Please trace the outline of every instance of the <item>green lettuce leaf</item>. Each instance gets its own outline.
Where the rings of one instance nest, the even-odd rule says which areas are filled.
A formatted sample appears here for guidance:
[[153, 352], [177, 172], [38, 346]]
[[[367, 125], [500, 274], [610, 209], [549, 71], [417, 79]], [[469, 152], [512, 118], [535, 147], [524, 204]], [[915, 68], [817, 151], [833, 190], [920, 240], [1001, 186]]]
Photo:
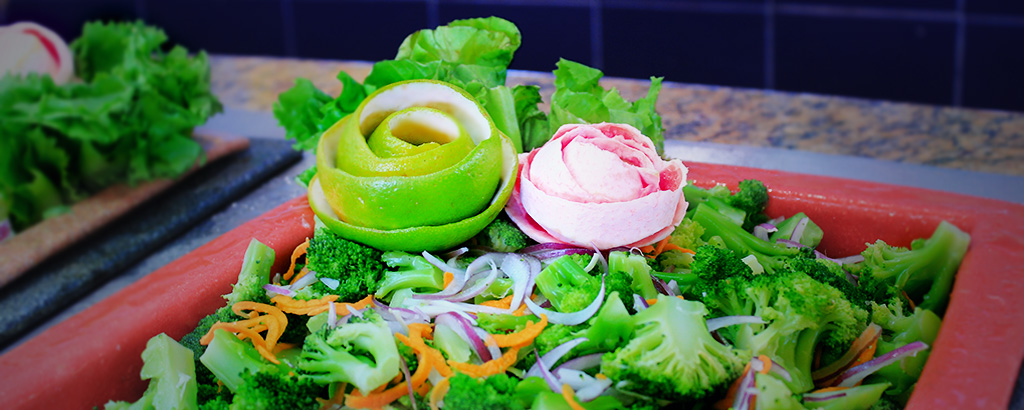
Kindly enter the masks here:
[[551, 113], [549, 117], [549, 129], [553, 132], [563, 125], [575, 123], [591, 123], [610, 122], [631, 124], [652, 139], [659, 154], [663, 153], [664, 145], [663, 127], [660, 115], [655, 110], [656, 100], [661, 87], [662, 77], [651, 77], [651, 85], [646, 96], [632, 103], [623, 98], [616, 89], [605, 90], [598, 82], [603, 76], [602, 71], [569, 60], [561, 59], [557, 64], [554, 83], [555, 91], [551, 100]]
[[48, 75], [5, 76], [0, 82], [0, 161], [0, 191], [9, 201], [11, 220], [17, 230], [69, 209], [68, 205], [112, 184], [124, 182], [133, 184], [157, 178], [178, 176], [202, 158], [202, 148], [191, 137], [194, 128], [223, 108], [210, 89], [209, 63], [205, 52], [190, 56], [183, 47], [174, 47], [164, 53], [163, 43], [168, 39], [162, 30], [139, 23], [87, 23], [80, 38], [71, 43], [77, 76], [84, 81], [57, 86]]

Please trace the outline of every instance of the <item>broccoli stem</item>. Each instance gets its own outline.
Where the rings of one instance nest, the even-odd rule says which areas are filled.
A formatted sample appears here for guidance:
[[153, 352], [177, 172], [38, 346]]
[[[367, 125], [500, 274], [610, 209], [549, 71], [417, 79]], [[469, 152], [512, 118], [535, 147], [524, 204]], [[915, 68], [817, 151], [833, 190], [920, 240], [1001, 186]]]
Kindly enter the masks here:
[[[567, 296], [582, 291], [586, 294], [586, 289], [593, 288], [595, 297], [598, 287], [593, 286], [596, 279], [581, 267], [571, 257], [562, 257], [555, 260], [536, 277], [536, 285], [538, 289], [551, 303], [554, 308], [561, 312], [570, 311], [580, 302], [574, 297], [572, 302], [567, 301]], [[593, 300], [592, 296], [589, 300]]]
[[769, 272], [773, 271], [781, 266], [782, 262], [775, 259], [775, 257], [789, 257], [800, 253], [800, 248], [790, 248], [780, 244], [765, 241], [744, 230], [720, 213], [708, 206], [699, 204], [693, 216], [693, 220], [706, 228], [703, 237], [707, 241], [713, 237], [718, 236], [728, 248], [742, 255], [754, 255], [762, 266]]

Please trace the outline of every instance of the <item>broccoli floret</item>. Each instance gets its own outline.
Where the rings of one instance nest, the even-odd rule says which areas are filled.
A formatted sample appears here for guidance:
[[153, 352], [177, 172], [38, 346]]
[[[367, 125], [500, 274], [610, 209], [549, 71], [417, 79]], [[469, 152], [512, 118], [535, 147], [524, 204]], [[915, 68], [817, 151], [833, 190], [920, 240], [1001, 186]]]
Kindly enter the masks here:
[[886, 397], [882, 396], [875, 404], [871, 406], [868, 410], [903, 410], [904, 406], [900, 405]]
[[579, 311], [590, 305], [600, 293], [601, 279], [588, 273], [570, 256], [564, 256], [555, 260], [538, 274], [536, 281], [537, 288], [551, 303], [554, 308], [560, 312], [574, 312]]
[[236, 392], [230, 406], [230, 410], [311, 410], [321, 408], [316, 398], [327, 393], [324, 387], [305, 377], [291, 375], [281, 372], [260, 371], [254, 374], [242, 373], [242, 384]]
[[273, 249], [255, 239], [252, 239], [244, 255], [243, 263], [237, 280], [233, 287], [231, 292], [222, 297], [227, 300], [227, 306], [229, 307], [238, 302], [245, 301], [251, 301], [259, 303], [269, 303], [269, 298], [262, 287], [270, 282], [270, 276], [275, 257], [275, 253]]
[[[562, 394], [553, 392], [549, 389], [545, 391], [540, 391], [536, 394], [530, 407], [531, 410], [570, 410], [575, 409], [565, 399]], [[627, 409], [632, 410], [653, 409], [657, 407], [635, 406], [626, 406], [618, 400], [609, 396], [600, 396], [590, 401], [581, 404], [577, 399], [576, 404], [581, 406], [587, 410], [622, 410]]]
[[793, 379], [786, 384], [795, 392], [801, 393], [814, 387], [811, 375], [814, 354], [819, 346], [831, 350], [845, 350], [866, 326], [868, 312], [852, 304], [839, 290], [816, 281], [803, 272], [782, 271], [772, 274], [765, 274], [748, 277], [737, 276], [704, 285], [701, 300], [715, 307], [715, 316], [738, 315], [756, 315], [767, 321], [765, 325], [740, 325], [723, 329], [718, 332], [737, 348], [748, 350], [757, 355], [764, 354], [788, 370]]
[[609, 263], [609, 277], [617, 275], [624, 275], [628, 276], [630, 281], [629, 290], [629, 296], [632, 300], [632, 294], [638, 294], [645, 299], [652, 299], [658, 295], [651, 276], [652, 269], [649, 263], [650, 259], [640, 255], [636, 255], [628, 252], [616, 251], [609, 253], [608, 261]]
[[197, 398], [197, 387], [194, 363], [191, 350], [181, 345], [162, 332], [149, 340], [142, 354], [143, 365], [140, 374], [143, 380], [150, 380], [149, 386], [141, 398], [136, 403], [118, 402], [109, 402], [105, 405], [105, 409], [143, 409], [152, 408], [188, 410], [198, 409]]
[[527, 322], [538, 323], [538, 318], [533, 315], [526, 315], [518, 316], [506, 314], [479, 313], [477, 317], [477, 323], [479, 327], [492, 334], [506, 334], [518, 332], [526, 328]]
[[461, 373], [457, 373], [449, 379], [450, 387], [444, 398], [444, 408], [450, 410], [501, 409], [517, 410], [528, 408], [527, 403], [523, 403], [518, 400], [516, 388], [520, 380], [503, 373], [483, 378], [475, 378]]
[[[214, 336], [206, 350], [200, 358], [200, 362], [231, 392], [235, 392], [242, 385], [242, 373], [251, 374], [275, 366], [260, 355], [251, 343], [241, 340], [233, 334], [223, 329], [214, 330]], [[286, 366], [283, 362], [280, 366]]]
[[865, 259], [863, 263], [871, 269], [870, 273], [878, 280], [888, 282], [907, 293], [921, 307], [940, 314], [944, 311], [957, 271], [970, 243], [970, 235], [944, 220], [937, 227], [929, 239], [913, 241], [910, 249], [891, 246], [880, 240], [868, 245], [862, 253]]
[[781, 244], [765, 241], [744, 230], [714, 209], [701, 203], [696, 209], [693, 215], [693, 220], [703, 226], [705, 230], [703, 238], [711, 243], [714, 236], [720, 239], [725, 246], [742, 256], [754, 255], [766, 272], [771, 272], [782, 268], [787, 257], [795, 256], [801, 252], [800, 248], [786, 246]]
[[366, 394], [400, 374], [399, 353], [393, 333], [384, 321], [371, 319], [372, 321], [352, 321], [336, 328], [325, 328], [309, 335], [304, 342], [302, 351], [297, 364], [301, 374], [309, 377], [320, 384], [339, 382], [350, 383]]
[[[621, 300], [612, 293], [596, 315], [583, 324], [574, 326], [568, 326], [556, 324], [549, 324], [534, 341], [534, 346], [541, 355], [560, 345], [577, 338], [582, 337], [588, 339], [562, 357], [561, 362], [577, 357], [589, 354], [610, 352], [624, 345], [628, 340], [632, 338], [635, 326], [629, 312]], [[535, 357], [528, 357], [524, 360], [526, 365], [531, 365]], [[546, 363], [549, 367], [554, 367], [560, 363]]]
[[285, 313], [287, 320], [287, 325], [278, 341], [282, 343], [299, 344], [303, 342], [305, 338], [309, 335], [310, 331], [307, 326], [311, 316], [306, 315]]
[[332, 294], [339, 295], [339, 302], [355, 302], [377, 291], [383, 276], [385, 268], [381, 251], [343, 238], [326, 229], [320, 229], [310, 240], [307, 250], [307, 269], [315, 273], [319, 280], [299, 291], [297, 297], [301, 299], [312, 299]]
[[659, 296], [657, 303], [633, 316], [632, 321], [636, 328], [634, 337], [622, 347], [603, 356], [600, 371], [615, 382], [618, 389], [684, 404], [696, 402], [723, 392], [733, 380], [739, 376], [750, 357], [748, 352], [733, 349], [718, 342], [708, 332], [704, 317], [708, 312], [701, 303], [683, 300], [673, 297]]
[[503, 216], [499, 216], [484, 228], [475, 238], [479, 246], [499, 252], [514, 252], [527, 246], [530, 242], [530, 238], [524, 233], [512, 222]]
[[[942, 321], [934, 312], [918, 307], [909, 316], [905, 313], [902, 303], [898, 300], [886, 305], [872, 304], [871, 320], [883, 328], [883, 335], [878, 341], [876, 356], [882, 355], [913, 342], [920, 341], [930, 346], [935, 342]], [[883, 368], [870, 376], [868, 381], [873, 382], [883, 381], [892, 385], [885, 394], [900, 402], [905, 402], [922, 372], [931, 350], [925, 350]]]
[[[812, 401], [806, 400], [807, 396], [805, 396], [804, 405], [809, 409], [840, 410], [855, 410], [886, 409], [890, 402], [881, 403], [882, 394], [886, 391], [888, 384], [884, 383], [868, 384], [858, 386], [843, 390], [845, 395], [828, 400], [820, 401]], [[890, 407], [893, 409], [902, 409], [902, 405], [898, 407]]]
[[792, 240], [796, 229], [803, 219], [807, 220], [806, 224], [800, 236], [796, 242], [808, 247], [813, 248], [817, 247], [823, 237], [824, 233], [822, 229], [802, 212], [796, 214], [780, 223], [776, 226], [778, 230], [770, 235], [769, 240], [773, 242], [781, 240]]
[[835, 288], [845, 295], [847, 299], [856, 305], [863, 308], [868, 308], [873, 297], [848, 279], [847, 274], [839, 264], [825, 259], [817, 259], [803, 255], [800, 255], [787, 261], [787, 269], [798, 272], [802, 272], [821, 283], [829, 285]]
[[[200, 339], [209, 332], [210, 328], [217, 322], [232, 322], [239, 319], [229, 308], [224, 307], [200, 320], [196, 327], [192, 331], [181, 338], [180, 343], [193, 352], [197, 382], [200, 387], [200, 398], [199, 402], [204, 403], [209, 398], [207, 393], [210, 391], [202, 387], [213, 385], [217, 382], [215, 376], [204, 366], [199, 362], [199, 358], [205, 353], [207, 346], [201, 344]], [[213, 392], [217, 390], [215, 385]]]
[[805, 410], [805, 408], [801, 403], [799, 397], [796, 395], [780, 380], [771, 375], [759, 373], [755, 375], [755, 386], [757, 390], [754, 408], [759, 409], [782, 410]]
[[443, 289], [443, 272], [438, 268], [427, 261], [423, 256], [397, 251], [390, 251], [382, 253], [382, 260], [390, 269], [385, 272], [383, 278], [374, 296], [378, 299], [386, 300], [395, 291], [408, 288], [419, 290], [429, 289], [435, 291]]
[[723, 185], [717, 185], [709, 189], [704, 189], [688, 183], [683, 189], [685, 199], [693, 207], [703, 204], [713, 208], [738, 226], [747, 231], [752, 230], [754, 226], [767, 220], [764, 210], [769, 199], [769, 194], [767, 188], [760, 180], [742, 180], [738, 185], [738, 189], [735, 194], [731, 193], [728, 188]]

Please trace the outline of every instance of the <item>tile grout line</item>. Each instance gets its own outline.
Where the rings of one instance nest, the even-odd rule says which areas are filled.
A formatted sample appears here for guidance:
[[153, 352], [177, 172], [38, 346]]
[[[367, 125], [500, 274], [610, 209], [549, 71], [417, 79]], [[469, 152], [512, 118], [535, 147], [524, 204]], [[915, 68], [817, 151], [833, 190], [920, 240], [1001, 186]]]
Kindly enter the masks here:
[[298, 55], [297, 50], [296, 25], [293, 0], [282, 0], [280, 4], [283, 29], [283, 37], [286, 56], [295, 57]]
[[765, 0], [764, 11], [764, 80], [763, 86], [767, 89], [775, 89], [775, 0]]
[[601, 0], [590, 0], [590, 26], [591, 48], [591, 66], [603, 70], [604, 49], [603, 40], [603, 21], [602, 17], [603, 11], [601, 6]]
[[956, 27], [954, 46], [952, 105], [958, 107], [963, 106], [964, 81], [966, 57], [966, 0], [957, 0]]

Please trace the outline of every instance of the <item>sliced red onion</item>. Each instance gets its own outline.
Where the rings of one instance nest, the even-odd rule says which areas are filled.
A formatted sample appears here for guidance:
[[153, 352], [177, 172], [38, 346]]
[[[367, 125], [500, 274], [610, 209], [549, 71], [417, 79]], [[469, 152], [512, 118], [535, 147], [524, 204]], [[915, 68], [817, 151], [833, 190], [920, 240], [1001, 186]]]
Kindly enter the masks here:
[[601, 274], [609, 274], [609, 265], [608, 261], [598, 247], [592, 244], [592, 248], [595, 253], [595, 257], [598, 258], [598, 261], [602, 269]]
[[578, 345], [587, 341], [589, 339], [581, 337], [566, 342], [554, 348], [539, 358], [537, 362], [526, 372], [526, 377], [540, 376], [540, 363], [542, 362], [555, 364], [566, 354]]
[[778, 231], [778, 228], [774, 225], [767, 223], [761, 223], [763, 224], [756, 225], [753, 229], [753, 234], [760, 239], [767, 241], [769, 240], [769, 233], [776, 232]]
[[289, 284], [289, 288], [296, 291], [310, 285], [314, 283], [318, 280], [316, 272], [310, 271], [300, 278]]
[[435, 325], [448, 327], [460, 338], [466, 341], [481, 360], [485, 362], [492, 359], [490, 352], [487, 348], [483, 341], [475, 331], [473, 326], [461, 316], [450, 313], [445, 313], [435, 317]]
[[751, 371], [747, 371], [742, 378], [739, 389], [737, 393], [731, 408], [734, 410], [750, 410], [750, 404], [756, 393], [754, 372], [752, 368]]
[[531, 253], [529, 254], [542, 260], [549, 260], [559, 258], [563, 256], [569, 255], [580, 254], [586, 254], [590, 252], [589, 250], [582, 248], [571, 248], [567, 249], [559, 249], [539, 252]]
[[524, 301], [532, 313], [538, 316], [542, 314], [547, 315], [549, 323], [568, 325], [576, 325], [585, 322], [597, 313], [601, 306], [604, 299], [605, 291], [605, 284], [602, 278], [602, 283], [598, 294], [592, 303], [585, 308], [577, 312], [566, 313], [558, 312], [542, 308], [535, 303], [529, 298], [524, 298]]
[[383, 316], [392, 316], [397, 320], [401, 320], [427, 323], [430, 318], [422, 312], [410, 309], [389, 306], [382, 303], [374, 297], [373, 302], [374, 305]]
[[442, 256], [447, 259], [447, 263], [450, 265], [454, 265], [458, 257], [468, 252], [470, 250], [466, 247], [462, 247], [455, 250], [448, 252]]
[[803, 395], [803, 400], [809, 402], [822, 402], [844, 397], [848, 394], [844, 389], [839, 391], [833, 391], [817, 393], [807, 393]]
[[673, 292], [665, 281], [657, 277], [652, 275], [652, 281], [659, 293], [669, 296], [673, 297], [679, 295]]
[[677, 296], [682, 294], [681, 290], [676, 280], [672, 278], [667, 284], [667, 288], [672, 294], [672, 296]]
[[478, 327], [473, 327], [478, 336], [483, 340], [485, 345], [488, 349], [492, 358], [493, 359], [500, 358], [503, 354], [501, 350], [496, 341], [492, 335], [486, 331]]
[[801, 248], [807, 247], [806, 246], [798, 242], [797, 242], [790, 240], [784, 239], [780, 239], [776, 241], [776, 243], [780, 243], [785, 245], [790, 248], [794, 247]]
[[319, 281], [332, 290], [336, 290], [340, 285], [340, 280], [335, 279], [331, 278], [320, 278]]
[[362, 319], [363, 317], [363, 311], [359, 309], [349, 308], [349, 314], [358, 318]]
[[507, 309], [498, 308], [474, 304], [452, 302], [444, 300], [418, 300], [411, 298], [407, 298], [403, 303], [403, 307], [408, 308], [417, 309], [421, 312], [429, 317], [435, 317], [444, 313], [456, 313], [465, 314], [469, 312], [476, 313], [505, 314], [510, 314]]
[[427, 257], [430, 253], [424, 252], [423, 256], [432, 264], [446, 272], [453, 273], [453, 280], [446, 288], [436, 293], [418, 294], [412, 296], [410, 298], [431, 300], [444, 299], [448, 299], [462, 291], [466, 285], [473, 273], [481, 268], [490, 261], [490, 258], [481, 257], [476, 259], [468, 266], [466, 270], [456, 269], [433, 256]]
[[487, 260], [491, 267], [491, 269], [485, 278], [478, 275], [474, 275], [477, 279], [473, 282], [472, 286], [467, 287], [455, 295], [445, 299], [454, 302], [462, 302], [475, 297], [480, 294], [492, 285], [497, 278], [500, 271], [499, 270], [492, 257]]
[[589, 272], [597, 266], [599, 260], [596, 254], [591, 258], [591, 259], [588, 264], [584, 269], [585, 271]]
[[405, 360], [401, 355], [399, 355], [400, 367], [405, 378], [405, 383], [407, 387], [411, 405], [413, 410], [417, 410], [417, 406], [416, 402], [413, 388], [411, 382], [411, 373]]
[[786, 381], [792, 381], [792, 377], [790, 373], [780, 364], [773, 361], [769, 370], [769, 373], [774, 373]]
[[276, 273], [271, 280], [270, 284], [280, 284], [283, 278], [282, 274], [280, 273]]
[[[513, 282], [513, 296], [510, 305], [509, 311], [513, 312], [521, 306], [523, 299], [527, 297], [529, 291], [528, 286], [540, 271], [541, 267], [540, 261], [530, 255], [512, 254], [506, 255], [501, 264], [501, 269]], [[531, 261], [536, 261], [536, 271], [533, 270], [534, 265]]]
[[810, 219], [806, 217], [799, 219], [789, 239], [793, 241], [799, 243], [805, 230], [809, 223]]
[[843, 263], [836, 259], [831, 258], [827, 256], [821, 252], [817, 250], [814, 250], [814, 253], [817, 259], [821, 259], [829, 261], [837, 264], [842, 265], [842, 264]]
[[864, 256], [860, 254], [850, 256], [846, 257], [837, 259], [840, 263], [845, 265], [848, 264], [854, 264], [859, 263], [864, 261]]
[[557, 369], [552, 372], [557, 378], [560, 383], [569, 385], [575, 392], [576, 398], [582, 402], [589, 402], [604, 393], [611, 385], [612, 381], [606, 378], [602, 379], [598, 379], [584, 372], [572, 369]]
[[268, 292], [268, 296], [272, 298], [277, 295], [282, 295], [290, 297], [294, 297], [296, 294], [296, 292], [286, 287], [278, 285], [268, 284], [263, 286], [263, 289]]
[[871, 323], [853, 343], [850, 349], [839, 359], [827, 365], [812, 372], [812, 377], [816, 384], [820, 384], [820, 382], [829, 380], [839, 375], [851, 367], [857, 358], [876, 341], [881, 334], [882, 328], [877, 324]]
[[519, 253], [524, 253], [529, 254], [543, 251], [565, 249], [571, 249], [580, 248], [577, 246], [563, 243], [553, 242], [547, 242], [534, 245], [528, 246], [520, 250]]
[[914, 356], [919, 352], [928, 349], [928, 345], [920, 341], [916, 341], [896, 349], [860, 365], [851, 368], [845, 372], [837, 379], [839, 387], [853, 387], [866, 377], [883, 368], [897, 361], [909, 356]]
[[710, 332], [725, 327], [742, 324], [762, 324], [766, 323], [760, 316], [744, 316], [738, 315], [736, 316], [725, 316], [716, 318], [708, 319], [707, 322], [708, 331]]
[[560, 369], [587, 370], [597, 367], [601, 364], [603, 353], [595, 353], [570, 359], [560, 365], [555, 370], [555, 374]]
[[541, 377], [543, 378], [548, 385], [550, 389], [554, 392], [560, 393], [561, 391], [560, 387], [556, 378], [551, 372], [548, 367], [544, 362], [543, 358], [539, 354], [535, 348], [534, 352], [537, 357], [537, 361], [535, 362], [535, 366], [537, 367]]
[[329, 304], [327, 322], [328, 327], [332, 328], [337, 327], [337, 321], [338, 319], [336, 306], [333, 302]]
[[647, 309], [649, 306], [648, 302], [644, 298], [638, 294], [634, 294], [633, 297], [634, 302], [633, 306], [633, 310], [637, 312]]

